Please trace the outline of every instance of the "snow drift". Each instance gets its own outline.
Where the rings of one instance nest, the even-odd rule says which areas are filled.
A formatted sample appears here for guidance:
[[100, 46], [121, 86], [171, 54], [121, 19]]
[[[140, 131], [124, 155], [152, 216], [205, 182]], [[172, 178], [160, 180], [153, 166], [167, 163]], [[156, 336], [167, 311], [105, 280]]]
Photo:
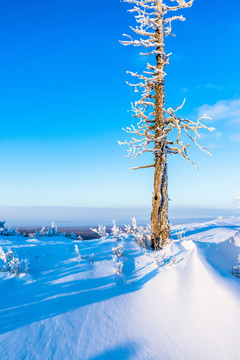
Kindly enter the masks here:
[[[240, 219], [232, 218], [201, 224], [194, 224], [173, 227], [172, 231], [173, 243], [163, 252], [150, 252], [140, 248], [131, 235], [123, 237], [118, 243], [113, 236], [89, 241], [74, 240], [62, 237], [27, 238], [16, 236], [0, 236], [0, 246], [4, 249], [10, 248], [16, 251], [21, 258], [28, 258], [30, 262], [28, 274], [21, 278], [0, 273], [0, 359], [90, 359], [120, 359], [199, 360], [197, 359], [239, 360], [240, 280], [232, 276], [232, 266], [236, 265], [240, 247]], [[120, 244], [124, 255], [120, 255], [123, 265], [121, 274], [116, 274], [116, 263], [113, 259]], [[75, 254], [77, 244], [81, 259]], [[185, 230], [183, 236], [178, 236], [181, 229]], [[90, 261], [92, 253], [95, 260]]]

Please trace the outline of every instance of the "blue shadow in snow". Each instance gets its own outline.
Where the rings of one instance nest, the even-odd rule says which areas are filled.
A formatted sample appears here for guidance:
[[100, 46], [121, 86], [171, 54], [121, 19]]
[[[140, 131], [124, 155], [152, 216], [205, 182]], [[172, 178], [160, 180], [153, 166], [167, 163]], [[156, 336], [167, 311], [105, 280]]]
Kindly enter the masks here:
[[[122, 275], [112, 275], [99, 278], [80, 279], [71, 281], [62, 278], [82, 272], [87, 269], [91, 269], [95, 264], [84, 263], [79, 267], [76, 262], [68, 261], [72, 255], [70, 249], [73, 249], [73, 245], [64, 243], [59, 245], [37, 246], [28, 248], [28, 254], [33, 267], [30, 267], [30, 274], [33, 278], [32, 281], [26, 281], [28, 278], [19, 279], [15, 277], [3, 279], [0, 283], [0, 291], [1, 295], [0, 308], [0, 335], [32, 323], [74, 310], [87, 305], [104, 301], [115, 297], [124, 294], [137, 291], [143, 287], [145, 283], [157, 275], [159, 269], [157, 268], [151, 271], [146, 271], [144, 276], [136, 271], [135, 266], [135, 262], [141, 252], [136, 248], [128, 251], [123, 263], [127, 265]], [[106, 258], [111, 259], [111, 245], [109, 250], [103, 245], [96, 257], [96, 262]], [[84, 248], [81, 252], [89, 251], [89, 246]], [[21, 247], [18, 252], [21, 259]], [[94, 243], [92, 248], [90, 249], [94, 251]], [[59, 283], [55, 282], [59, 279]]]

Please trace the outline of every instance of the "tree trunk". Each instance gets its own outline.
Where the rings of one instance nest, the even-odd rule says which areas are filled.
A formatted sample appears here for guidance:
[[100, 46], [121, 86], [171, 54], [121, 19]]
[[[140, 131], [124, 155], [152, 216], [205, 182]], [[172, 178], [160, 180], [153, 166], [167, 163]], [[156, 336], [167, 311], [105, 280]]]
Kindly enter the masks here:
[[154, 189], [152, 201], [152, 206], [151, 223], [152, 233], [151, 237], [152, 245], [154, 249], [159, 249], [164, 247], [169, 242], [170, 236], [170, 228], [168, 218], [168, 188], [167, 165], [167, 161], [163, 157], [159, 157], [156, 161], [155, 165], [154, 182]]
[[[154, 187], [152, 202], [151, 227], [152, 229], [151, 241], [154, 249], [158, 249], [164, 247], [169, 242], [170, 236], [170, 228], [168, 218], [168, 187], [167, 164], [167, 156], [165, 152], [165, 141], [163, 140], [160, 142], [155, 144], [156, 153], [155, 158]], [[165, 103], [164, 80], [164, 75], [165, 61], [164, 56], [158, 54], [156, 55], [158, 74], [158, 81], [155, 87], [155, 125], [154, 123], [155, 139], [162, 135], [165, 125], [165, 116], [164, 107]], [[159, 14], [161, 14], [157, 20], [159, 27], [156, 31], [156, 38], [159, 44], [157, 50], [164, 54], [164, 33], [162, 7], [162, 1], [159, 1], [158, 6]]]

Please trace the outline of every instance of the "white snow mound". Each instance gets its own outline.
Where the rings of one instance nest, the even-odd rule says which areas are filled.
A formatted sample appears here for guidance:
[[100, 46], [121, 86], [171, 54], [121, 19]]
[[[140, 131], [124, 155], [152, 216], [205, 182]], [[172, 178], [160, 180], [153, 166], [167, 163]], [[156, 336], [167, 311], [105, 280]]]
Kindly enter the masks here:
[[[163, 251], [145, 253], [137, 244], [132, 236], [123, 237], [118, 244], [114, 238], [105, 238], [88, 241], [75, 241], [68, 238], [50, 237], [52, 239], [41, 237], [38, 241], [16, 236], [10, 237], [0, 236], [0, 245], [4, 250], [10, 248], [17, 253], [20, 259], [29, 258], [29, 274], [23, 277], [9, 276], [5, 273], [0, 273], [0, 360], [30, 359], [83, 360], [115, 359], [152, 360], [240, 360], [239, 341], [240, 303], [240, 280], [232, 276], [232, 267], [237, 264], [237, 259], [240, 252], [240, 219], [232, 218], [201, 224], [191, 224], [183, 227], [185, 232], [179, 241], [177, 237], [180, 226], [173, 227], [172, 232], [173, 242]], [[124, 257], [119, 258], [123, 263], [122, 273], [116, 275], [112, 249], [120, 244], [123, 246]], [[77, 259], [74, 246], [77, 245], [82, 259]], [[90, 255], [94, 253], [93, 264]]]

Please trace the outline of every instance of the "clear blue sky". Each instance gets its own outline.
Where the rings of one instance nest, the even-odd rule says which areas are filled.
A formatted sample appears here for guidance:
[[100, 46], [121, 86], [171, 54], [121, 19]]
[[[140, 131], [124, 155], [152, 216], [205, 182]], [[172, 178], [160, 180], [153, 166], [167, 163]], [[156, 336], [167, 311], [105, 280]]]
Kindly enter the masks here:
[[[134, 23], [133, 15], [126, 12], [128, 5], [116, 0], [97, 1], [61, 0], [9, 0], [0, 2], [0, 103], [1, 205], [32, 205], [114, 207], [150, 207], [153, 178], [153, 169], [130, 171], [129, 167], [150, 163], [148, 156], [132, 160], [124, 158], [127, 149], [118, 145], [116, 140], [124, 140], [127, 135], [120, 128], [131, 124], [130, 103], [137, 95], [124, 83], [128, 79], [127, 70], [141, 71], [145, 62], [139, 55], [139, 48], [124, 47], [118, 43], [124, 33], [130, 33], [128, 27]], [[186, 97], [186, 104], [182, 114], [195, 117], [204, 110], [208, 111], [214, 118], [211, 125], [218, 129], [211, 135], [204, 133], [201, 144], [211, 144], [213, 157], [209, 157], [191, 145], [191, 158], [199, 165], [199, 171], [182, 159], [175, 157], [169, 160], [169, 194], [172, 206], [217, 207], [235, 207], [234, 194], [240, 186], [240, 52], [239, 46], [240, 30], [239, 14], [240, 1], [233, 0], [227, 4], [222, 0], [195, 0], [193, 7], [182, 12], [188, 20], [174, 24], [174, 31], [177, 36], [166, 40], [168, 52], [173, 52], [167, 71], [166, 94], [167, 105], [176, 106]]]

